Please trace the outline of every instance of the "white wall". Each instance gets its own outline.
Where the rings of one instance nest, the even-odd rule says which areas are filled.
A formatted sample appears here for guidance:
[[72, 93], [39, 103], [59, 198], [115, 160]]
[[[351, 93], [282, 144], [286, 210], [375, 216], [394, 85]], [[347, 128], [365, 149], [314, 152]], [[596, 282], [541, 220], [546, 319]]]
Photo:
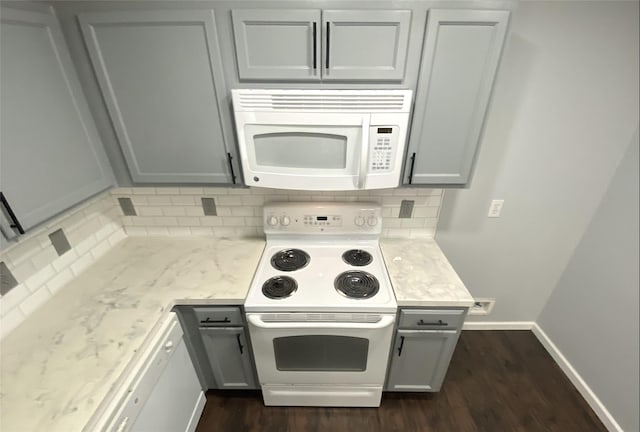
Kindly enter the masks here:
[[[506, 44], [473, 180], [469, 189], [445, 191], [436, 239], [474, 297], [493, 297], [497, 301], [491, 315], [469, 319], [489, 321], [535, 321], [557, 283], [604, 194], [638, 124], [639, 63], [638, 20], [638, 2], [522, 2], [513, 13], [510, 36]], [[487, 219], [489, 204], [492, 198], [505, 199], [502, 218]]]
[[638, 265], [640, 258], [638, 239], [639, 235], [639, 142], [637, 131], [624, 158], [593, 218], [537, 322], [544, 332], [560, 349], [565, 357], [597, 396], [624, 431], [640, 431], [638, 410], [639, 402], [639, 283]]

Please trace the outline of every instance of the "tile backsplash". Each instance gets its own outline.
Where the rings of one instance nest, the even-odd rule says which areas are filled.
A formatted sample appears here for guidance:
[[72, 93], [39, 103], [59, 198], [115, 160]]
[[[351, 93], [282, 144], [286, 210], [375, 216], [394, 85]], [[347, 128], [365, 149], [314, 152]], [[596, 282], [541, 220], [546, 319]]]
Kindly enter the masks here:
[[0, 337], [4, 337], [70, 280], [81, 273], [92, 263], [126, 236], [122, 227], [121, 214], [116, 202], [110, 192], [105, 192], [73, 208], [52, 220], [20, 237], [16, 241], [0, 253], [0, 262], [5, 263], [0, 268], [6, 275], [14, 278], [16, 283], [1, 294], [0, 301]]
[[[421, 238], [434, 238], [442, 197], [442, 189], [421, 189], [407, 188], [346, 192], [316, 192], [257, 188], [191, 187], [137, 188], [116, 188], [92, 198], [19, 238], [16, 242], [1, 252], [0, 259], [3, 285], [0, 300], [0, 338], [5, 336], [67, 283], [128, 235], [184, 235], [234, 238], [262, 237], [262, 208], [265, 203], [280, 201], [357, 201], [376, 202], [382, 205], [383, 223], [382, 237]], [[408, 201], [403, 214], [413, 201], [410, 217], [399, 217], [402, 201]]]
[[[263, 236], [262, 208], [265, 203], [280, 201], [359, 201], [376, 202], [382, 205], [383, 219], [383, 237], [419, 238], [434, 238], [442, 196], [442, 189], [426, 189], [406, 188], [363, 191], [341, 191], [325, 192], [284, 190], [257, 188], [194, 188], [116, 188], [111, 191], [112, 195], [122, 202], [122, 198], [129, 198], [133, 205], [136, 216], [122, 216], [122, 222], [128, 235], [197, 235], [234, 238]], [[411, 217], [399, 218], [402, 200], [414, 201]], [[215, 215], [210, 215], [211, 198], [213, 198]], [[131, 215], [131, 209], [124, 208]], [[209, 210], [206, 216], [204, 208]]]

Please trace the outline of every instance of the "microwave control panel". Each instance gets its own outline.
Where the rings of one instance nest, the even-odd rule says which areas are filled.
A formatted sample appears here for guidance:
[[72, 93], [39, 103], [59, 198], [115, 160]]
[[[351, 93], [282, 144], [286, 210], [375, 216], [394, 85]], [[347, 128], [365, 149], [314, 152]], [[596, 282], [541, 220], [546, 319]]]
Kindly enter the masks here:
[[395, 150], [398, 145], [398, 136], [399, 132], [397, 126], [374, 126], [370, 128], [370, 145], [369, 168], [369, 172], [373, 173], [380, 172], [390, 171], [394, 165], [395, 161]]

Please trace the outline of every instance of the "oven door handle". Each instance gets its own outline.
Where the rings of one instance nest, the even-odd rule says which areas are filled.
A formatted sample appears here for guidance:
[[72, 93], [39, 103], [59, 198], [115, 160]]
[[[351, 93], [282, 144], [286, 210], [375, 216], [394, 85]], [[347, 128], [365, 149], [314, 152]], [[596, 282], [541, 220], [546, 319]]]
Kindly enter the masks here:
[[288, 321], [274, 322], [270, 321], [264, 322], [259, 315], [252, 314], [248, 314], [247, 319], [249, 323], [256, 327], [266, 329], [353, 329], [379, 329], [387, 327], [395, 323], [395, 315], [382, 316], [380, 320], [374, 323], [352, 322], [326, 322], [300, 321], [292, 322]]

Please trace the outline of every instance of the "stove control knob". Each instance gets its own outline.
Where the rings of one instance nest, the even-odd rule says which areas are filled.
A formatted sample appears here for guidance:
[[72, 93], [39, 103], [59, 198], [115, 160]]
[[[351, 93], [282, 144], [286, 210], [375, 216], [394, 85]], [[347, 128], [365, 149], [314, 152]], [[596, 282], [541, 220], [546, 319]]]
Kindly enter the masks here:
[[276, 226], [278, 224], [278, 220], [277, 217], [273, 216], [271, 216], [267, 218], [267, 225], [268, 225], [272, 227]]
[[364, 226], [365, 222], [365, 218], [362, 216], [357, 216], [354, 221], [355, 225], [360, 227]]
[[370, 216], [367, 220], [367, 224], [372, 227], [376, 226], [378, 222], [378, 218], [374, 216]]
[[282, 216], [280, 219], [280, 224], [283, 226], [288, 226], [290, 223], [290, 218], [287, 216]]

